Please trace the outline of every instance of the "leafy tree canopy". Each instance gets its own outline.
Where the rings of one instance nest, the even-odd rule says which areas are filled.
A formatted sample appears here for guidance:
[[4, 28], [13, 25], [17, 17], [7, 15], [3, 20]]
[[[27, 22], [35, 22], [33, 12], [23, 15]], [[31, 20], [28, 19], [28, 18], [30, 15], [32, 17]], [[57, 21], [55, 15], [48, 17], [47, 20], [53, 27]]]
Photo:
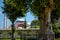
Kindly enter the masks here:
[[[38, 0], [33, 0], [33, 1], [30, 5], [32, 13], [33, 11], [33, 15], [35, 15], [37, 17], [41, 16], [40, 15], [44, 10], [47, 5], [49, 5], [49, 0], [40, 0], [36, 1]], [[60, 0], [54, 0], [54, 5], [55, 11], [54, 9], [51, 13], [51, 19], [54, 20], [58, 20], [60, 17]], [[53, 22], [53, 21], [52, 20], [52, 22]]]
[[4, 7], [1, 7], [5, 10], [2, 12], [6, 14], [6, 15], [12, 22], [16, 20], [17, 17], [21, 17], [25, 16], [25, 14], [27, 10], [26, 6], [27, 8], [26, 1], [27, 0], [11, 0], [7, 1], [9, 0], [4, 0], [3, 4], [4, 2]]

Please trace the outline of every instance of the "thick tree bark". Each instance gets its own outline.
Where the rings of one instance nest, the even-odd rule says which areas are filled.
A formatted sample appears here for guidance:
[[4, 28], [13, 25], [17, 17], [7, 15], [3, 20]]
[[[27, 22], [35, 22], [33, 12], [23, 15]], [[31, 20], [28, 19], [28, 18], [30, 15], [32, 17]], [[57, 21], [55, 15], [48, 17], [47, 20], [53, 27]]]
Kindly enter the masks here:
[[46, 7], [45, 12], [42, 14], [41, 15], [40, 24], [41, 22], [41, 27], [39, 32], [39, 36], [38, 40], [54, 40], [54, 34], [52, 29], [51, 20], [50, 16], [51, 10], [50, 8]]
[[12, 23], [11, 31], [12, 30], [11, 40], [15, 40], [14, 34], [15, 30], [14, 23]]
[[41, 14], [40, 21], [41, 26], [40, 24], [41, 27], [39, 31], [38, 38], [38, 40], [55, 40], [54, 33], [52, 29], [51, 21], [50, 14], [51, 16], [51, 12], [53, 9], [53, 1], [51, 0], [49, 0], [49, 5], [46, 6], [44, 12]]

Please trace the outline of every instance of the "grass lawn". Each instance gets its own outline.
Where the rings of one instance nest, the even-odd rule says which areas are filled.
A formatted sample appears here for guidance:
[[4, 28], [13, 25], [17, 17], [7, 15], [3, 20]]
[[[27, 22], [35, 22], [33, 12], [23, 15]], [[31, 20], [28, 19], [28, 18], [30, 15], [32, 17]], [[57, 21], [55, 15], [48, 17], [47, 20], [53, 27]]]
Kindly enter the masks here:
[[60, 40], [60, 38], [56, 38], [56, 40]]

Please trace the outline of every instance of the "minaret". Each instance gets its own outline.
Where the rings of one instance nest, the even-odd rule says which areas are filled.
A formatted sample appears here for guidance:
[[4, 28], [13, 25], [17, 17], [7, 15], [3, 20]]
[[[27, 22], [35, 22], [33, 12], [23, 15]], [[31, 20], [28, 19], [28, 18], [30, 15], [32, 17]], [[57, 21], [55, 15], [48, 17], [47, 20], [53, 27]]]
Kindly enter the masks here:
[[4, 16], [4, 29], [8, 28], [7, 27], [7, 18], [5, 14]]

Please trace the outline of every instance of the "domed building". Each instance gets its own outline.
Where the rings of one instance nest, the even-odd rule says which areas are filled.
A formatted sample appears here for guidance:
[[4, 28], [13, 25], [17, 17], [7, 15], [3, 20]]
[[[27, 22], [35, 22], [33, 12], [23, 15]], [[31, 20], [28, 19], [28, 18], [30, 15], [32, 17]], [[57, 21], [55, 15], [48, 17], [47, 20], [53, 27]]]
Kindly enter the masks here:
[[[26, 22], [26, 19], [22, 18], [18, 18], [14, 24], [16, 30], [17, 29], [24, 29], [26, 26], [27, 29], [31, 28], [31, 24]], [[11, 30], [12, 25], [11, 27], [12, 23], [9, 27], [4, 26], [5, 28], [3, 29], [10, 30]], [[5, 24], [6, 26], [7, 21]]]
[[[17, 20], [14, 24], [15, 29], [24, 29], [26, 24], [27, 27], [27, 23], [26, 20], [22, 19], [17, 19]], [[11, 30], [12, 25], [11, 27], [12, 23], [8, 28], [5, 29], [10, 29]]]
[[20, 29], [24, 28], [25, 24], [25, 20], [23, 19], [18, 19], [15, 23], [15, 25], [16, 29]]

